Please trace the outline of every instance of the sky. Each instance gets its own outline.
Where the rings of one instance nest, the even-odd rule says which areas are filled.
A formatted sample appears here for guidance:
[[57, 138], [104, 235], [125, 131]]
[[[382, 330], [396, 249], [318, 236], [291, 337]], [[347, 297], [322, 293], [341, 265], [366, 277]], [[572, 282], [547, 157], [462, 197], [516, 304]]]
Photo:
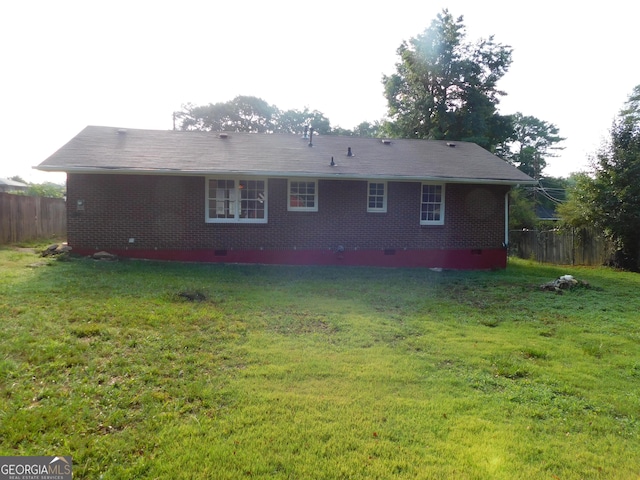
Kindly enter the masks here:
[[228, 101], [239, 95], [254, 95], [279, 108], [319, 110], [336, 126], [351, 128], [364, 121], [382, 120], [386, 112], [381, 76], [394, 73], [399, 44], [423, 32], [445, 7], [456, 17], [463, 15], [469, 41], [494, 35], [495, 41], [513, 47], [513, 64], [498, 86], [507, 93], [499, 105], [500, 114], [522, 113], [555, 124], [566, 139], [559, 157], [547, 159], [546, 175], [565, 176], [588, 168], [588, 160], [605, 138], [614, 119], [635, 86], [640, 84], [640, 63], [637, 59], [637, 20], [640, 16], [640, 3], [621, 0], [582, 2], [540, 0], [536, 2], [457, 0], [376, 2], [349, 0], [298, 1], [86, 0], [28, 0], [0, 2], [0, 178], [18, 175], [30, 182], [64, 182], [64, 174], [39, 172], [33, 169], [88, 125], [151, 129], [172, 129], [172, 114], [188, 102], [198, 105]]

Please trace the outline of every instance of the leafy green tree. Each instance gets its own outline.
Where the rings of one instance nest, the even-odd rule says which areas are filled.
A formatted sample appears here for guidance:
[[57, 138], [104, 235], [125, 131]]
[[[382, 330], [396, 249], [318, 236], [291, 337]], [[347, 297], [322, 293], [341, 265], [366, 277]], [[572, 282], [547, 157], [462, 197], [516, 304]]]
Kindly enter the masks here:
[[45, 182], [40, 184], [29, 184], [29, 188], [26, 190], [25, 195], [32, 196], [36, 196], [54, 198], [64, 198], [66, 194], [66, 186], [50, 182]]
[[[543, 218], [554, 213], [558, 205], [565, 200], [566, 180], [550, 177], [543, 177], [542, 173], [546, 165], [546, 158], [555, 156], [555, 150], [562, 149], [557, 144], [565, 140], [558, 135], [559, 131], [555, 125], [518, 112], [512, 116], [513, 131], [510, 137], [496, 148], [497, 155], [513, 164], [522, 171], [535, 179], [539, 180], [538, 185], [531, 187], [523, 187], [512, 190], [511, 200], [522, 212], [512, 218], [513, 222], [517, 228], [531, 228], [532, 218], [534, 226], [539, 226], [539, 217]], [[528, 208], [531, 214], [526, 216], [522, 213]]]
[[510, 215], [509, 222], [511, 230], [530, 229], [537, 229], [546, 228], [545, 219], [549, 220], [549, 216], [553, 217], [552, 223], [554, 229], [558, 226], [555, 220], [559, 217], [557, 210], [566, 200], [566, 192], [575, 182], [574, 178], [542, 177], [536, 186], [522, 186], [514, 187], [510, 193]]
[[625, 122], [631, 123], [635, 125], [640, 125], [640, 85], [637, 85], [629, 96], [623, 108], [620, 113], [620, 115]]
[[352, 129], [344, 128], [338, 125], [338, 126], [332, 128], [331, 131], [331, 135], [342, 136], [354, 136], [354, 132]]
[[361, 137], [376, 137], [380, 136], [381, 132], [381, 123], [378, 121], [374, 121], [373, 123], [365, 121], [357, 125], [353, 130], [353, 135]]
[[217, 131], [271, 133], [275, 130], [279, 112], [277, 108], [256, 97], [248, 96], [239, 96], [228, 102], [222, 102], [200, 106], [189, 104], [183, 105], [183, 110], [174, 114], [176, 119], [180, 122], [179, 129], [184, 130]]
[[511, 230], [529, 229], [540, 228], [543, 224], [544, 220], [550, 217], [557, 218], [557, 209], [566, 199], [566, 191], [572, 181], [569, 179], [554, 177], [545, 177], [540, 179], [538, 184], [534, 186], [522, 186], [514, 187], [510, 193], [510, 217], [509, 222]]
[[66, 185], [51, 182], [37, 183], [32, 183], [28, 182], [18, 175], [13, 176], [8, 179], [27, 185], [27, 189], [14, 193], [18, 195], [35, 196], [54, 198], [64, 198], [66, 194]]
[[313, 127], [317, 134], [331, 134], [330, 121], [318, 110], [310, 111], [307, 107], [303, 110], [291, 110], [283, 111], [259, 98], [251, 96], [239, 96], [230, 101], [198, 106], [191, 104], [183, 105], [182, 110], [174, 114], [178, 123], [177, 127], [182, 130], [243, 132], [262, 133], [287, 133], [298, 134], [303, 132], [305, 127]]
[[577, 226], [590, 225], [603, 230], [616, 245], [616, 253], [612, 261], [615, 266], [636, 271], [640, 270], [640, 85], [637, 85], [614, 122], [608, 139], [596, 154], [592, 162], [592, 170], [589, 175], [585, 174], [579, 176], [575, 187], [571, 192], [569, 200], [560, 210], [564, 220], [569, 224]]
[[557, 210], [561, 218], [562, 224], [578, 228], [584, 228], [593, 227], [596, 223], [596, 212], [592, 210], [592, 206], [596, 201], [593, 176], [586, 172], [579, 172], [572, 175], [573, 185], [567, 190], [567, 201], [558, 206]]
[[535, 179], [540, 179], [547, 164], [546, 159], [557, 156], [556, 151], [565, 148], [559, 145], [565, 138], [559, 136], [559, 129], [555, 125], [532, 116], [525, 116], [519, 112], [512, 116], [513, 122], [513, 134], [501, 147], [500, 156], [509, 161], [522, 171]]
[[331, 135], [337, 135], [348, 136], [367, 137], [374, 138], [383, 135], [383, 124], [379, 121], [370, 122], [364, 121], [357, 125], [352, 129], [343, 128], [338, 126], [331, 129]]
[[443, 10], [423, 33], [402, 43], [397, 51], [400, 58], [394, 74], [383, 76], [384, 92], [387, 100], [389, 121], [385, 126], [388, 132], [396, 136], [412, 138], [462, 140], [474, 142], [492, 151], [512, 134], [511, 118], [497, 114], [497, 106], [502, 92], [497, 89], [497, 83], [507, 71], [512, 61], [512, 48], [494, 42], [493, 36], [474, 43], [467, 42], [463, 17], [455, 19], [447, 10]]
[[511, 189], [510, 193], [509, 206], [509, 230], [535, 229], [537, 221], [535, 210], [532, 198], [525, 188], [521, 187]]
[[322, 113], [316, 110], [310, 111], [306, 106], [303, 110], [289, 110], [282, 112], [277, 115], [275, 132], [281, 133], [299, 134], [304, 131], [305, 127], [313, 127], [315, 132], [322, 135], [327, 135], [332, 133], [330, 122]]

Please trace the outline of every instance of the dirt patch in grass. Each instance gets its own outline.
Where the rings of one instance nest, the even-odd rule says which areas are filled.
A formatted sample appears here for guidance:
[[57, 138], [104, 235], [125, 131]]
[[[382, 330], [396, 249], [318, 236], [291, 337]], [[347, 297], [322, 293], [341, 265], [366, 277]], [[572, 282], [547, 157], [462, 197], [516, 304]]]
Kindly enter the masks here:
[[176, 294], [178, 298], [193, 302], [201, 302], [206, 300], [207, 296], [203, 293], [199, 291], [183, 291]]

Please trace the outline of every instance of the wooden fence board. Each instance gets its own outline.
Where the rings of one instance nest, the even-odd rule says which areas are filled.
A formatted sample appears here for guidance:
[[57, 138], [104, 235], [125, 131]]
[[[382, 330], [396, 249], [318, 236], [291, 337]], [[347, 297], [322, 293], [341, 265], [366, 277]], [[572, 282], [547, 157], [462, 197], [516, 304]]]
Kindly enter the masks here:
[[66, 236], [66, 204], [63, 199], [18, 195], [0, 192], [0, 244], [6, 244], [57, 236]]
[[534, 260], [545, 263], [598, 266], [607, 263], [612, 253], [612, 247], [602, 234], [590, 229], [574, 229], [568, 232], [531, 230], [510, 232], [510, 253], [517, 257]]

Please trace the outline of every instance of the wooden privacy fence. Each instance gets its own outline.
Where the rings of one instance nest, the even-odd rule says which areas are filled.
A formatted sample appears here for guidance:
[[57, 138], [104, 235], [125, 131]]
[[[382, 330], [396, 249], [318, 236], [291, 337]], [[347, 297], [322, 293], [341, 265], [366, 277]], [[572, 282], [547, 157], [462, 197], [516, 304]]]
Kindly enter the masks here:
[[545, 231], [531, 230], [510, 232], [510, 254], [525, 259], [531, 259], [545, 263], [580, 265], [591, 265], [595, 266], [605, 264], [610, 258], [613, 251], [611, 244], [605, 239], [603, 234], [590, 229], [573, 229], [569, 231]]
[[66, 205], [64, 199], [28, 196], [18, 195], [0, 192], [0, 245], [49, 237], [66, 235]]

